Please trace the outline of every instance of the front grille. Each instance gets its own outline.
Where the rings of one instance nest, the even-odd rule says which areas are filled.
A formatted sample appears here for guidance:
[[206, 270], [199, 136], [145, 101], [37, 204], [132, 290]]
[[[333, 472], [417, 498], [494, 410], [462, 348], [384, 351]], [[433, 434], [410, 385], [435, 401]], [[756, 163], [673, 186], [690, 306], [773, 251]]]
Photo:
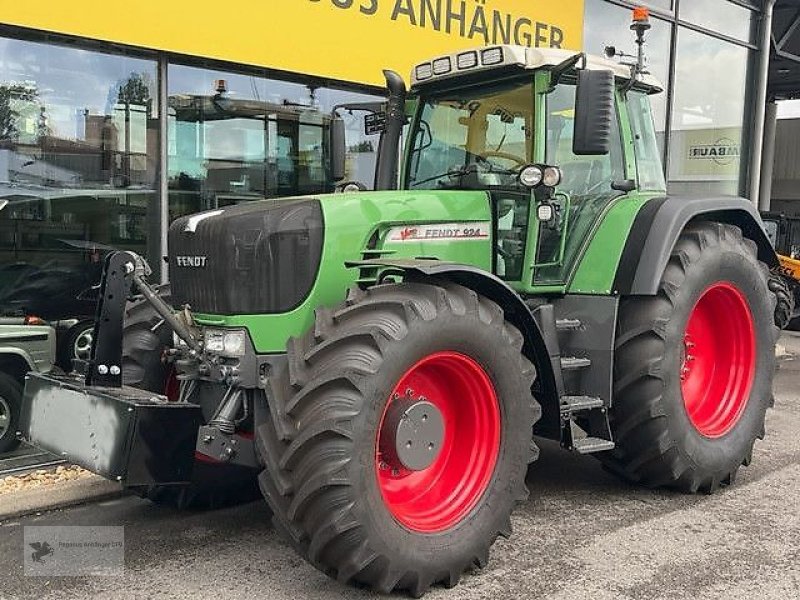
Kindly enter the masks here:
[[323, 238], [323, 219], [319, 201], [315, 199], [265, 200], [180, 218], [173, 222], [169, 231], [169, 267], [174, 306], [188, 305], [198, 313], [224, 315], [281, 313], [294, 309], [307, 297], [315, 281], [321, 257]]

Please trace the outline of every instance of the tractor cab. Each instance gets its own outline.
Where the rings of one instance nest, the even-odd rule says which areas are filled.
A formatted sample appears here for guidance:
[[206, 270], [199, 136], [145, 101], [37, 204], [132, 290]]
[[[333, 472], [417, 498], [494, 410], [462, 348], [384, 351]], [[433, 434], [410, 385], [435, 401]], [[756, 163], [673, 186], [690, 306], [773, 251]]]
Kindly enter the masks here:
[[567, 282], [594, 224], [613, 201], [634, 191], [664, 193], [665, 186], [648, 98], [662, 89], [656, 79], [619, 63], [564, 50], [499, 46], [438, 57], [415, 67], [408, 104], [411, 109], [410, 128], [400, 179], [402, 190], [485, 190], [492, 202], [495, 249], [493, 272], [521, 291], [533, 291], [544, 286], [562, 286]]

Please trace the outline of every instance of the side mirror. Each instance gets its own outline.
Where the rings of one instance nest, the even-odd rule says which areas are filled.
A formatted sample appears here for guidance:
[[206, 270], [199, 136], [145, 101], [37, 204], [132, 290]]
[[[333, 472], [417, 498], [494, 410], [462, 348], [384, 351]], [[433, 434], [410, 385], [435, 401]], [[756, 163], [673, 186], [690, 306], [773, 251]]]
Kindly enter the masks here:
[[334, 181], [340, 181], [345, 178], [346, 162], [346, 137], [344, 120], [339, 116], [334, 114], [331, 120], [330, 128], [331, 146], [331, 176]]
[[573, 141], [573, 155], [605, 155], [609, 153], [611, 144], [611, 132], [615, 106], [614, 101], [614, 73], [610, 70], [595, 70], [583, 69], [578, 72], [578, 78], [576, 95], [574, 137]]

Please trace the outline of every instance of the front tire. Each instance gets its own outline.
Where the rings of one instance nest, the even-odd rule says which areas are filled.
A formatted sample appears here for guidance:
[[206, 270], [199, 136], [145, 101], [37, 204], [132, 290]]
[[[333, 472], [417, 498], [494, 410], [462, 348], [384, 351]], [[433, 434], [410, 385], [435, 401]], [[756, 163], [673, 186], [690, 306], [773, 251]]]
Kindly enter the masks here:
[[[528, 463], [537, 456], [530, 432], [541, 411], [531, 392], [535, 369], [522, 354], [522, 334], [505, 321], [501, 307], [463, 287], [449, 284], [401, 283], [355, 292], [336, 311], [318, 310], [315, 327], [304, 336], [289, 342], [287, 368], [271, 378], [271, 419], [256, 430], [257, 448], [266, 468], [259, 479], [277, 529], [316, 567], [342, 582], [357, 582], [383, 592], [406, 590], [419, 597], [438, 581], [453, 587], [466, 569], [487, 564], [489, 549], [498, 535], [510, 535], [510, 515], [515, 503], [528, 497], [524, 481]], [[441, 418], [442, 428], [425, 429], [429, 409], [431, 422]], [[409, 432], [402, 423], [414, 423], [421, 437]], [[403, 454], [416, 448], [433, 455]]]
[[774, 323], [775, 299], [768, 286], [769, 269], [758, 261], [754, 242], [744, 238], [739, 228], [717, 223], [697, 223], [689, 226], [675, 245], [655, 297], [625, 298], [620, 305], [615, 363], [615, 398], [610, 414], [616, 449], [600, 457], [611, 469], [627, 479], [650, 486], [667, 486], [691, 493], [699, 491], [711, 492], [722, 484], [732, 483], [741, 464], [749, 465], [755, 440], [764, 436], [765, 413], [772, 400], [772, 384], [775, 368], [775, 345], [779, 331]]

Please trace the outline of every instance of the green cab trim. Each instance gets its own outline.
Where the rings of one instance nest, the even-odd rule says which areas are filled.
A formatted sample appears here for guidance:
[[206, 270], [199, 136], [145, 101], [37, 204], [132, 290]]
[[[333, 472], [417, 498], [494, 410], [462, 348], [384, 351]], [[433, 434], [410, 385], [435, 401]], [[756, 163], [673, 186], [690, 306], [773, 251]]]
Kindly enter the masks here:
[[619, 198], [607, 207], [591, 237], [589, 244], [582, 256], [575, 274], [567, 288], [568, 293], [581, 294], [614, 294], [613, 283], [623, 251], [635, 219], [641, 209], [655, 195], [645, 194], [632, 194]]

